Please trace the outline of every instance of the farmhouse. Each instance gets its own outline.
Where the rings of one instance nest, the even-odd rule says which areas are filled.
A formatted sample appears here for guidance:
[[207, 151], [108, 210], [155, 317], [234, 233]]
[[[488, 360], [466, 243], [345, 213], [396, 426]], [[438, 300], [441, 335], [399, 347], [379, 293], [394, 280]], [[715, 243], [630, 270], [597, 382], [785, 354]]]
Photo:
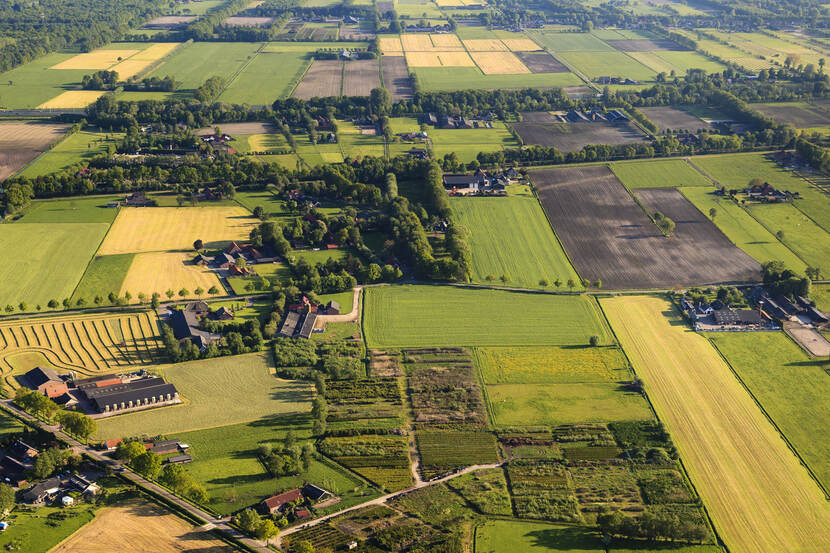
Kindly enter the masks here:
[[172, 404], [180, 402], [178, 391], [173, 384], [167, 383], [160, 377], [145, 377], [114, 385], [87, 389], [82, 392], [94, 410], [100, 413], [110, 413], [130, 409], [139, 409]]
[[192, 456], [185, 454], [180, 455], [172, 456], [165, 460], [163, 464], [184, 464], [188, 463], [192, 461]]
[[733, 310], [727, 307], [713, 311], [713, 315], [717, 324], [724, 326], [747, 326], [751, 325], [755, 326], [763, 324], [765, 321], [760, 311], [748, 309], [740, 310]]
[[272, 496], [262, 501], [260, 505], [260, 510], [263, 514], [270, 515], [276, 514], [280, 512], [290, 503], [300, 500], [302, 496], [300, 489], [294, 489], [283, 493]]
[[325, 309], [325, 315], [339, 315], [341, 308], [339, 303], [332, 300], [327, 303]]
[[59, 398], [67, 394], [68, 390], [67, 384], [53, 369], [49, 368], [36, 367], [25, 374], [25, 380], [28, 387], [52, 399]]
[[130, 194], [126, 197], [124, 201], [124, 205], [130, 207], [147, 207], [156, 205], [156, 201], [146, 197], [145, 193], [143, 191], [139, 191]]
[[207, 345], [220, 339], [220, 336], [200, 329], [201, 319], [210, 314], [210, 309], [207, 303], [200, 301], [190, 303], [183, 309], [175, 309], [171, 308], [172, 312], [167, 318], [167, 322], [173, 330], [175, 338], [180, 342], [187, 341], [191, 342], [201, 349], [204, 349]]
[[54, 477], [37, 484], [22, 493], [22, 502], [29, 504], [41, 504], [55, 498], [60, 493], [62, 483], [60, 478]]
[[333, 497], [331, 493], [319, 487], [312, 484], [306, 483], [301, 490], [302, 495], [306, 498], [313, 502], [317, 502]]

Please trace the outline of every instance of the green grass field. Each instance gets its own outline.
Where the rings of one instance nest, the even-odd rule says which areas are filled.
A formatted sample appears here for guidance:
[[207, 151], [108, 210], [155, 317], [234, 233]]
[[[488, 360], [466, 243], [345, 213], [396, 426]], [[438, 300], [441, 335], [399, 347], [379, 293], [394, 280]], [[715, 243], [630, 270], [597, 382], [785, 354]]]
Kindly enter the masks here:
[[9, 436], [22, 432], [26, 426], [19, 420], [9, 415], [4, 411], [0, 411], [0, 439], [4, 439]]
[[555, 52], [612, 52], [616, 51], [612, 47], [595, 36], [587, 33], [534, 32], [529, 34], [536, 42], [549, 49]]
[[80, 280], [93, 254], [97, 249], [110, 225], [99, 223], [32, 223], [3, 225], [0, 234], [0, 247], [7, 262], [0, 269], [0, 305], [15, 305], [23, 301], [28, 302], [30, 311], [38, 304], [44, 307], [50, 299], [62, 300], [71, 296], [76, 285]]
[[111, 143], [115, 145], [122, 137], [122, 133], [105, 134], [82, 131], [68, 137], [40, 156], [18, 175], [32, 178], [57, 172], [83, 161], [87, 161], [102, 153], [106, 153], [107, 145]]
[[801, 193], [801, 199], [795, 200], [794, 205], [826, 230], [830, 232], [830, 198], [812, 185], [792, 172], [781, 167], [761, 154], [738, 154], [734, 155], [696, 157], [691, 160], [710, 176], [729, 189], [744, 189], [752, 178], [762, 178], [777, 189]]
[[180, 10], [183, 14], [198, 15], [202, 15], [225, 3], [221, 0], [201, 0], [198, 2], [190, 2], [182, 6]]
[[119, 295], [122, 284], [133, 261], [135, 254], [120, 254], [116, 255], [96, 256], [87, 268], [80, 282], [72, 295], [73, 304], [80, 298], [85, 298], [87, 305], [94, 305], [93, 300], [97, 295], [105, 299], [111, 292]]
[[826, 311], [830, 310], [830, 285], [826, 284], [813, 284], [811, 291], [810, 298], [812, 300], [816, 303], [816, 307], [822, 311]]
[[530, 553], [556, 552], [581, 553], [602, 553], [609, 550], [615, 553], [630, 553], [647, 551], [651, 553], [723, 553], [723, 549], [715, 545], [688, 545], [641, 542], [621, 539], [613, 539], [610, 544], [610, 549], [606, 549], [599, 534], [584, 527], [565, 526], [545, 523], [514, 520], [487, 520], [476, 528], [475, 540], [477, 553], [513, 553], [518, 551]]
[[713, 194], [713, 190], [699, 187], [682, 187], [681, 192], [708, 218], [710, 209], [716, 209], [716, 214], [713, 222], [731, 241], [760, 263], [775, 260], [784, 261], [786, 265], [794, 270], [801, 272], [806, 268], [806, 264], [786, 246], [780, 242], [773, 234], [743, 209], [729, 199], [720, 199]]
[[455, 152], [463, 163], [467, 163], [475, 159], [480, 152], [490, 152], [508, 148], [518, 148], [519, 144], [502, 122], [494, 122], [492, 129], [485, 128], [471, 129], [431, 129], [427, 132], [432, 141], [434, 156], [440, 158], [449, 153]]
[[27, 207], [17, 222], [22, 223], [111, 223], [117, 214], [117, 209], [107, 208], [106, 203], [115, 200], [123, 200], [122, 196], [76, 197], [64, 199], [57, 199], [35, 200]]
[[807, 265], [821, 268], [830, 267], [830, 234], [816, 224], [795, 207], [789, 204], [771, 204], [769, 205], [756, 205], [749, 208], [749, 212], [772, 233], [784, 232], [782, 242], [801, 258]]
[[305, 482], [311, 482], [346, 498], [337, 508], [372, 498], [363, 496], [353, 490], [361, 486], [361, 481], [342, 470], [335, 469], [329, 464], [315, 460], [307, 473], [296, 476], [274, 478], [268, 474], [257, 457], [257, 449], [260, 445], [269, 443], [279, 445], [289, 430], [293, 430], [300, 445], [311, 437], [311, 422], [308, 416], [285, 416], [267, 418], [252, 422], [183, 433], [169, 434], [191, 446], [190, 452], [194, 460], [186, 468], [196, 481], [204, 485], [210, 497], [209, 506], [220, 514], [228, 514], [258, 502], [268, 496], [300, 486]]
[[713, 184], [682, 159], [665, 159], [654, 161], [643, 161], [619, 163], [611, 163], [609, 167], [623, 184], [630, 188], [657, 188], [687, 186], [709, 186]]
[[[0, 535], [0, 547], [9, 551], [24, 551], [28, 553], [46, 553], [83, 526], [93, 520], [96, 506], [87, 503], [83, 503], [69, 508], [49, 506], [38, 507], [30, 512], [21, 508], [15, 509], [7, 520], [11, 522], [9, 528]], [[66, 516], [64, 520], [49, 517]]]
[[200, 42], [184, 45], [178, 48], [157, 68], [147, 75], [162, 78], [169, 75], [181, 83], [181, 89], [194, 89], [199, 87], [209, 78], [213, 76], [220, 76], [229, 80], [247, 62], [249, 57], [254, 55], [260, 43], [235, 42], [231, 43], [215, 42]]
[[541, 288], [540, 281], [547, 280], [547, 287], [552, 288], [556, 280], [561, 281], [563, 289], [568, 280], [581, 281], [555, 236], [538, 202], [529, 191], [526, 195], [495, 198], [451, 198], [451, 205], [458, 222], [471, 232], [472, 264], [473, 282], [486, 283], [488, 275], [493, 283], [501, 283], [500, 279], [503, 275], [509, 278], [507, 285], [525, 288]]
[[668, 74], [673, 70], [679, 75], [685, 74], [688, 69], [702, 69], [710, 73], [722, 72], [725, 68], [723, 64], [708, 58], [697, 52], [685, 51], [655, 51], [651, 52], [638, 52], [629, 54], [634, 58], [651, 69], [659, 73], [664, 72]]
[[823, 362], [810, 359], [801, 348], [782, 332], [766, 333], [709, 333], [709, 338], [724, 356], [746, 386], [816, 475], [826, 489], [830, 491], [830, 377], [823, 369]]
[[308, 54], [301, 52], [263, 52], [258, 54], [221, 95], [219, 100], [223, 102], [256, 105], [271, 105], [276, 99], [289, 96], [305, 72], [311, 61]]
[[607, 52], [596, 52], [570, 51], [556, 54], [562, 59], [573, 66], [589, 78], [593, 79], [606, 75], [622, 76], [636, 80], [644, 81], [653, 80], [656, 74], [653, 70], [625, 54], [617, 51]]
[[15, 109], [34, 108], [68, 90], [78, 87], [84, 75], [92, 72], [88, 70], [52, 70], [51, 67], [76, 55], [72, 54], [52, 53], [0, 74], [0, 109]]
[[267, 190], [261, 191], [237, 191], [234, 197], [236, 201], [251, 212], [257, 207], [262, 207], [268, 217], [271, 218], [283, 220], [290, 218], [290, 214], [285, 209], [284, 202], [271, 192]]
[[601, 343], [609, 343], [611, 338], [592, 300], [583, 296], [555, 296], [492, 290], [478, 290], [444, 286], [431, 286], [406, 285], [369, 288], [365, 290], [363, 319], [368, 347], [465, 346], [553, 345], [586, 345], [593, 334], [599, 336]]
[[[351, 122], [347, 121], [337, 121], [338, 129], [338, 145], [343, 156], [357, 158], [355, 157], [366, 156], [385, 157], [385, 140], [382, 135], [362, 135], [360, 129]], [[406, 149], [412, 148], [409, 145]]]
[[311, 392], [308, 384], [302, 382], [281, 380], [271, 374], [272, 362], [269, 353], [255, 353], [242, 356], [224, 357], [165, 366], [159, 370], [167, 380], [175, 384], [183, 400], [183, 404], [112, 417], [99, 421], [98, 430], [94, 437], [99, 440], [144, 435], [168, 434], [256, 420], [282, 414], [309, 411]]
[[423, 91], [448, 91], [470, 89], [484, 89], [579, 86], [583, 83], [574, 73], [544, 73], [509, 75], [485, 75], [476, 67], [417, 67], [413, 69]]
[[596, 382], [618, 382], [630, 380], [632, 375], [624, 356], [617, 347], [513, 347], [479, 348], [475, 350], [476, 363], [485, 384], [550, 384]]

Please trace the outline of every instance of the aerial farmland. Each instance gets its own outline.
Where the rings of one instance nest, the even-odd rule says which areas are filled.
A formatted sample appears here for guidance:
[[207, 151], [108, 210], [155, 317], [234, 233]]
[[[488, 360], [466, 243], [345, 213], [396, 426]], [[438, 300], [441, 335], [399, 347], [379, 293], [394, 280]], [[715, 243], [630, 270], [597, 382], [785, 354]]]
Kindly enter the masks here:
[[829, 7], [805, 2], [644, 1], [502, 2], [467, 0], [129, 0], [42, 0], [0, 5], [0, 455], [0, 548], [29, 553], [172, 551], [319, 553], [543, 553], [823, 553], [830, 550], [830, 414], [830, 144]]

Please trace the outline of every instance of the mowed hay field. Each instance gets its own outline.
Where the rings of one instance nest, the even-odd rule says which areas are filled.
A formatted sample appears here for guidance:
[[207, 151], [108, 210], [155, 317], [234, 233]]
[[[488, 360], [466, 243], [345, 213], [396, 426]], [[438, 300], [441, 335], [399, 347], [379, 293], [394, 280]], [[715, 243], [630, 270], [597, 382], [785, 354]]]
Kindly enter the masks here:
[[719, 534], [732, 553], [818, 553], [830, 550], [830, 504], [717, 352], [706, 339], [689, 330], [667, 299], [649, 296], [628, 296], [601, 300], [601, 305], [636, 372], [643, 379], [647, 393], [658, 415], [670, 433], [693, 483], [704, 502]]
[[175, 250], [191, 250], [196, 239], [202, 239], [207, 249], [232, 240], [244, 240], [248, 238], [250, 230], [257, 223], [249, 212], [241, 207], [189, 207], [181, 208], [152, 207], [148, 208], [125, 208], [120, 211], [97, 255]]
[[711, 333], [707, 336], [723, 355], [744, 384], [784, 434], [826, 489], [830, 490], [830, 379], [823, 368], [823, 361], [810, 359], [800, 347], [781, 331], [760, 333]]
[[37, 109], [76, 109], [83, 108], [91, 104], [106, 93], [105, 91], [70, 90], [60, 94], [56, 97], [44, 102], [37, 106]]
[[68, 125], [58, 125], [28, 122], [0, 122], [0, 181], [12, 175], [22, 169], [52, 144], [60, 139], [68, 129]]
[[258, 420], [280, 414], [309, 412], [312, 395], [310, 385], [306, 382], [279, 379], [272, 374], [273, 364], [270, 353], [261, 352], [251, 354], [194, 361], [158, 367], [158, 371], [179, 390], [184, 403], [160, 409], [124, 414], [99, 420], [98, 430], [94, 438], [100, 440], [129, 436], [165, 434], [195, 430]]
[[105, 507], [98, 512], [94, 519], [51, 550], [50, 553], [111, 553], [115, 551], [122, 553], [142, 553], [150, 551], [154, 553], [179, 553], [185, 551], [211, 553], [232, 553], [234, 549], [204, 530], [196, 529], [187, 522], [162, 507], [142, 499], [135, 499]]
[[527, 74], [531, 72], [514, 53], [510, 52], [489, 51], [487, 52], [474, 52], [470, 55], [485, 75], [496, 74]]
[[56, 70], [66, 69], [67, 70], [75, 70], [79, 69], [88, 70], [101, 70], [108, 69], [123, 59], [129, 58], [140, 51], [137, 49], [98, 49], [93, 51], [79, 54], [73, 57], [52, 66], [51, 69]]
[[0, 305], [15, 305], [23, 301], [28, 302], [33, 309], [37, 303], [45, 307], [50, 298], [59, 301], [70, 296], [107, 231], [109, 225], [105, 223], [22, 223], [3, 225], [0, 235], [0, 249], [6, 262], [0, 265]]
[[176, 252], [155, 252], [151, 253], [138, 253], [133, 259], [120, 288], [119, 296], [123, 296], [128, 290], [135, 298], [139, 292], [146, 293], [148, 297], [155, 293], [162, 295], [169, 289], [178, 293], [181, 289], [185, 289], [191, 293], [184, 297], [197, 297], [194, 290], [199, 286], [205, 291], [214, 286], [221, 290], [221, 285], [215, 271], [192, 263], [193, 254]]
[[368, 347], [467, 346], [553, 345], [586, 345], [593, 334], [599, 336], [601, 343], [610, 343], [610, 337], [593, 300], [583, 296], [558, 296], [491, 290], [479, 290], [445, 286], [429, 286], [408, 285], [391, 287], [387, 286], [370, 288], [365, 291], [364, 308], [364, 326]]
[[511, 196], [504, 198], [451, 198], [451, 205], [460, 223], [471, 231], [472, 263], [473, 282], [485, 283], [489, 275], [497, 281], [503, 276], [509, 277], [508, 285], [525, 288], [541, 288], [540, 281], [547, 280], [550, 288], [558, 279], [564, 288], [569, 279], [577, 283], [576, 289], [582, 289], [581, 281], [558, 242], [536, 199], [530, 194], [526, 196]]
[[108, 315], [94, 314], [48, 317], [15, 321], [11, 320], [0, 323], [0, 372], [7, 384], [15, 388], [19, 385], [15, 377], [37, 366], [48, 366], [60, 372], [76, 371], [87, 376], [133, 369], [158, 362], [162, 355], [155, 316], [149, 311], [140, 312]]

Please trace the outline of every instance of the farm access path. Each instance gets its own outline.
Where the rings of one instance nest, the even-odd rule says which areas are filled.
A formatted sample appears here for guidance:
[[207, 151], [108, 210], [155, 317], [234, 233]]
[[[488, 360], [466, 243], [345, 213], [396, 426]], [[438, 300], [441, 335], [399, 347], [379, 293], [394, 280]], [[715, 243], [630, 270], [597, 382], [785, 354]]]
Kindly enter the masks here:
[[279, 547], [281, 538], [311, 527], [327, 522], [332, 519], [353, 511], [370, 506], [377, 505], [382, 505], [388, 501], [416, 490], [440, 484], [475, 471], [482, 470], [500, 468], [512, 460], [512, 457], [499, 463], [480, 465], [472, 465], [446, 476], [426, 481], [419, 481], [414, 485], [408, 488], [379, 497], [313, 520], [307, 523], [282, 530], [276, 539], [276, 546]]
[[94, 448], [83, 444], [62, 431], [58, 425], [48, 425], [16, 407], [11, 399], [2, 399], [0, 403], [6, 409], [31, 424], [55, 435], [70, 445], [73, 451], [80, 454], [85, 454], [97, 461], [120, 471], [119, 475], [135, 485], [161, 497], [166, 501], [173, 504], [197, 520], [202, 520], [207, 523], [199, 528], [205, 532], [214, 529], [227, 536], [233, 541], [238, 542], [258, 553], [274, 553], [271, 549], [261, 542], [248, 537], [237, 529], [230, 525], [230, 517], [218, 518], [175, 495], [166, 489], [144, 478], [117, 460], [110, 458]]

